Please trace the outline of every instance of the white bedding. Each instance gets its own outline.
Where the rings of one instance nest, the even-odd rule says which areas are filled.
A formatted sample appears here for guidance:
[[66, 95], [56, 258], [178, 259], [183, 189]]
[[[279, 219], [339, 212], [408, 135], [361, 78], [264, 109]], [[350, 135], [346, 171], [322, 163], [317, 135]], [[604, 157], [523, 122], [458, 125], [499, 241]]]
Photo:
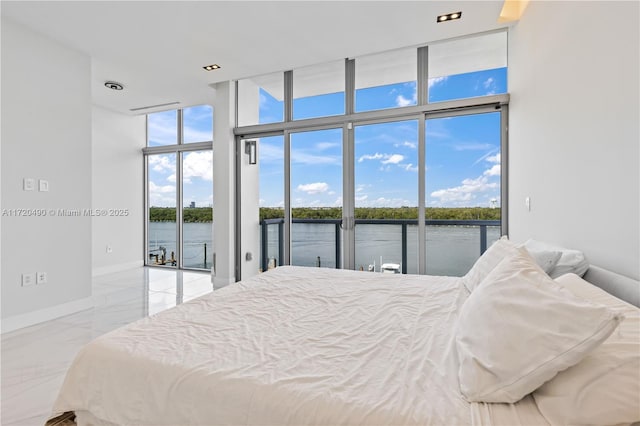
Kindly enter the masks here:
[[469, 294], [459, 278], [386, 274], [299, 267], [281, 267], [111, 332], [85, 346], [72, 364], [53, 409], [54, 415], [73, 410], [98, 423], [163, 425], [212, 424], [285, 425], [320, 424], [418, 424], [422, 425], [461, 424], [547, 424], [530, 396], [516, 404], [470, 404], [463, 399], [458, 386], [458, 365], [453, 332], [460, 307]]

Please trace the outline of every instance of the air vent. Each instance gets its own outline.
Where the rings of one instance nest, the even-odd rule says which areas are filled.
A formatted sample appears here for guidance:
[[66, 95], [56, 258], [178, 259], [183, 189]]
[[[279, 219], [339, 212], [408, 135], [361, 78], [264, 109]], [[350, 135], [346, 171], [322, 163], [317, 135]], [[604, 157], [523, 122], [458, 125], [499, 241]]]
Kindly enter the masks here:
[[168, 103], [160, 104], [155, 105], [140, 107], [129, 109], [133, 112], [138, 111], [163, 107], [180, 104], [180, 102], [172, 102]]

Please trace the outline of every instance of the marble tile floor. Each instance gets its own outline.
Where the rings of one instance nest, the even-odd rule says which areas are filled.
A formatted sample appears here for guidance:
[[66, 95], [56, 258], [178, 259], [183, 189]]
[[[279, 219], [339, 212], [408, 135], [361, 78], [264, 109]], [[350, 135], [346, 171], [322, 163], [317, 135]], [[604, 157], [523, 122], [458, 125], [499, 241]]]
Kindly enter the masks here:
[[51, 413], [51, 409], [67, 370], [80, 348], [98, 336], [141, 318], [152, 315], [207, 293], [213, 290], [210, 274], [206, 272], [177, 271], [168, 269], [141, 267], [135, 269], [94, 277], [92, 281], [94, 302], [94, 308], [5, 334], [1, 337], [1, 393], [0, 424], [4, 426], [18, 426], [43, 425]]

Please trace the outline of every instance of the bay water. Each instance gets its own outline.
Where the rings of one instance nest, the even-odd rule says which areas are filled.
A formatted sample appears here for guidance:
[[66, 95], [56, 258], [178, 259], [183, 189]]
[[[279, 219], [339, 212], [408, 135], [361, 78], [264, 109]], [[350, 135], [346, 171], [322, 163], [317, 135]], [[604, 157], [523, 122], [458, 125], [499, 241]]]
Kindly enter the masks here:
[[[427, 251], [426, 256], [427, 274], [434, 275], [462, 276], [468, 271], [480, 255], [480, 228], [475, 226], [426, 226]], [[368, 270], [371, 264], [375, 271], [379, 271], [381, 263], [393, 263], [402, 265], [402, 233], [400, 225], [370, 225], [358, 224], [356, 228], [356, 269]], [[292, 227], [292, 265], [308, 266], [336, 267], [336, 232], [334, 224], [309, 224], [294, 223]], [[212, 223], [184, 223], [183, 228], [183, 262], [185, 267], [192, 268], [210, 269], [213, 262]], [[171, 252], [176, 253], [176, 222], [149, 222], [149, 234], [150, 264], [154, 263], [156, 254], [161, 255], [160, 247], [165, 247], [167, 260], [171, 257]], [[407, 273], [418, 273], [418, 225], [408, 225], [407, 230]], [[272, 263], [279, 264], [278, 233], [278, 225], [270, 225], [268, 229], [268, 256]], [[500, 238], [500, 227], [490, 225], [487, 229], [487, 246]]]

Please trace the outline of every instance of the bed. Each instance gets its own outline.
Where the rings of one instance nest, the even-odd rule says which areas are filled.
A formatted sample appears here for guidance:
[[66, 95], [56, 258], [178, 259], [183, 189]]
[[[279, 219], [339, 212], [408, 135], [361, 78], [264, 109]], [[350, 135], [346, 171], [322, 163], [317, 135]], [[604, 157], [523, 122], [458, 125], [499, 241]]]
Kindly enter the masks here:
[[[52, 412], [52, 417], [73, 411], [79, 424], [127, 424], [172, 425], [203, 424], [288, 425], [314, 424], [419, 425], [467, 424], [480, 425], [550, 425], [533, 393], [513, 403], [470, 402], [460, 391], [459, 373], [460, 367], [456, 334], [462, 308], [472, 294], [464, 278], [389, 274], [286, 266], [255, 276], [99, 337], [81, 350], [69, 370]], [[617, 299], [574, 275], [568, 288], [580, 297], [613, 303], [625, 317], [616, 334], [639, 332], [638, 308]], [[640, 289], [638, 281], [620, 279], [617, 283], [623, 293], [635, 297]], [[610, 285], [612, 275], [598, 268], [593, 277]], [[625, 398], [635, 398], [635, 387]]]

